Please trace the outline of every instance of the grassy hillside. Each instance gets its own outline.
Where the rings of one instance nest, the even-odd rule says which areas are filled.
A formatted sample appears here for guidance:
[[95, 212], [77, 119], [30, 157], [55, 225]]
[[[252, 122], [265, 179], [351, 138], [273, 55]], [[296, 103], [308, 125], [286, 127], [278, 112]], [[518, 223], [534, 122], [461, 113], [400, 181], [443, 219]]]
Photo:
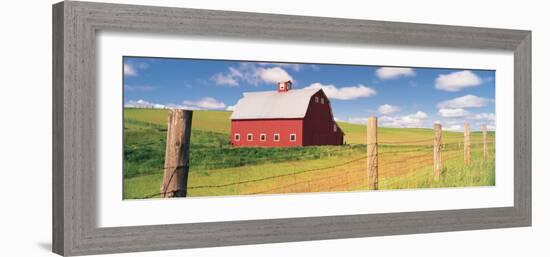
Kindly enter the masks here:
[[[200, 196], [272, 193], [363, 190], [366, 185], [366, 126], [341, 122], [339, 124], [346, 134], [346, 146], [323, 146], [284, 148], [232, 148], [229, 144], [230, 111], [195, 111], [193, 115], [193, 125], [191, 141], [189, 187], [189, 196]], [[433, 153], [433, 129], [409, 129], [379, 128], [379, 161], [380, 189], [387, 189], [457, 186], [494, 185], [494, 148], [491, 144], [491, 155], [489, 161], [482, 161], [480, 150], [481, 133], [472, 133], [472, 164], [466, 168], [461, 162], [462, 144], [462, 133], [450, 132], [443, 133], [445, 167], [444, 175], [440, 181], [433, 181], [431, 160]], [[141, 198], [158, 193], [162, 179], [166, 133], [167, 110], [147, 109], [124, 109], [124, 199]]]
[[[193, 120], [192, 125], [194, 129], [198, 130], [222, 133], [229, 134], [230, 126], [230, 118], [231, 112], [227, 111], [195, 111], [193, 114]], [[136, 121], [149, 123], [166, 128], [167, 124], [167, 116], [168, 110], [162, 109], [147, 109], [125, 108], [124, 113], [124, 117], [125, 121]]]

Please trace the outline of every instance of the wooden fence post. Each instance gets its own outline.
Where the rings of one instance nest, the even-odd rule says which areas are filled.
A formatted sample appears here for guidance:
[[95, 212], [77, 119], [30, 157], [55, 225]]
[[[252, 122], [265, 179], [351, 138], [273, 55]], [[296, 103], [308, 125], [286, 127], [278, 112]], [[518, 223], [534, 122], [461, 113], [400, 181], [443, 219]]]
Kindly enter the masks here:
[[482, 129], [483, 139], [483, 158], [485, 162], [488, 158], [488, 140], [487, 131], [487, 127], [486, 125], [482, 125]]
[[168, 110], [168, 125], [166, 145], [163, 182], [160, 189], [161, 191], [161, 197], [187, 197], [187, 183], [189, 168], [189, 151], [191, 131], [192, 117], [193, 112], [185, 110]]
[[434, 179], [438, 181], [441, 173], [442, 165], [442, 160], [441, 149], [442, 151], [441, 142], [442, 134], [441, 130], [442, 128], [441, 124], [435, 122], [434, 127], [434, 145], [433, 151], [434, 173]]
[[470, 126], [467, 122], [465, 125], [464, 123], [464, 163], [467, 165], [471, 164], [470, 163]]
[[369, 117], [367, 127], [367, 174], [368, 180], [367, 182], [369, 190], [378, 190], [378, 161], [377, 138], [377, 117]]

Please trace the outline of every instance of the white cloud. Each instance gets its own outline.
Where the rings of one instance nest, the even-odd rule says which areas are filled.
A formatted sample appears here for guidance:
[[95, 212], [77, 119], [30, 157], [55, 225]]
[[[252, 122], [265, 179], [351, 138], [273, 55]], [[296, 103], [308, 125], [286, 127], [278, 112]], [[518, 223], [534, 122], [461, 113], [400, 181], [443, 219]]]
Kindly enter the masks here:
[[388, 114], [392, 114], [400, 111], [400, 108], [396, 106], [393, 106], [388, 104], [384, 104], [384, 105], [379, 106], [378, 111], [379, 113], [387, 115]]
[[279, 67], [273, 67], [271, 68], [260, 68], [256, 69], [256, 73], [259, 78], [264, 82], [276, 84], [275, 83], [286, 81], [293, 80], [292, 76], [291, 76], [283, 69]]
[[408, 116], [419, 119], [425, 119], [429, 116], [424, 112], [420, 111], [418, 111], [414, 114]]
[[491, 100], [473, 95], [466, 95], [464, 96], [445, 101], [438, 103], [437, 107], [440, 108], [467, 108], [482, 107], [486, 105], [491, 102]]
[[300, 71], [303, 67], [303, 65], [302, 64], [286, 63], [259, 63], [257, 64], [261, 66], [265, 66], [282, 67], [287, 68], [297, 72], [298, 71]]
[[256, 85], [260, 83], [269, 83], [274, 84], [280, 82], [291, 80], [294, 80], [292, 76], [282, 68], [278, 66], [270, 67], [261, 67], [261, 64], [242, 63], [237, 67], [229, 67], [227, 71], [214, 74], [211, 78], [217, 85], [238, 86], [240, 82], [245, 82], [249, 84]]
[[471, 113], [467, 115], [458, 119], [452, 117], [444, 119], [441, 123], [444, 130], [457, 131], [463, 131], [463, 127], [465, 123], [469, 123], [472, 131], [480, 131], [482, 125], [486, 125], [489, 130], [495, 130], [495, 117], [494, 113], [481, 113], [473, 114]]
[[235, 107], [234, 105], [230, 105], [226, 107], [226, 110], [229, 111], [233, 111]]
[[128, 63], [124, 63], [123, 68], [123, 72], [125, 76], [136, 76], [138, 75], [137, 71], [132, 65]]
[[214, 75], [213, 75], [211, 79], [217, 84], [219, 85], [236, 86], [238, 85], [238, 83], [237, 79], [233, 76], [229, 74], [223, 73], [218, 73]]
[[456, 109], [450, 108], [441, 108], [438, 113], [440, 116], [448, 118], [464, 117], [469, 114], [468, 113], [467, 111], [461, 108], [454, 108]]
[[435, 88], [446, 91], [456, 92], [468, 87], [473, 87], [478, 86], [482, 83], [482, 79], [472, 72], [468, 70], [460, 71], [447, 74], [440, 74], [435, 81]]
[[479, 128], [483, 125], [486, 125], [488, 130], [494, 131], [496, 127], [496, 117], [494, 113], [477, 113], [479, 114], [472, 115], [468, 117], [468, 119], [475, 127]]
[[131, 62], [131, 61], [123, 64], [123, 74], [126, 76], [138, 76], [139, 74], [138, 70], [144, 70], [149, 68], [151, 66], [146, 62]]
[[239, 86], [238, 80], [242, 80], [245, 76], [242, 71], [234, 67], [229, 67], [227, 72], [221, 72], [214, 75], [213, 75], [211, 79], [217, 84], [220, 85], [235, 86]]
[[125, 103], [124, 107], [143, 108], [170, 109], [198, 110], [221, 109], [225, 109], [226, 105], [222, 102], [215, 99], [211, 97], [207, 97], [194, 101], [183, 101], [183, 104], [160, 104], [147, 101], [140, 99], [136, 101], [135, 100], [131, 100]]
[[379, 118], [379, 122], [381, 127], [387, 127], [408, 128], [412, 127], [416, 128], [421, 127], [425, 127], [424, 125], [425, 121], [428, 117], [428, 115], [421, 111], [415, 112], [417, 113], [401, 116], [383, 116]]
[[323, 89], [324, 93], [326, 94], [328, 98], [342, 100], [352, 100], [354, 99], [368, 97], [377, 94], [375, 90], [369, 87], [360, 84], [356, 86], [344, 87], [339, 88], [333, 85], [324, 85], [320, 83], [313, 83], [304, 89], [314, 88]]
[[222, 109], [226, 108], [226, 107], [225, 103], [214, 98], [210, 97], [205, 97], [196, 101], [188, 100], [183, 101], [183, 104], [186, 105], [193, 107], [197, 107], [201, 109]]
[[[428, 115], [422, 111], [418, 111], [412, 114], [406, 115], [387, 116], [382, 116], [378, 118], [378, 122], [380, 127], [386, 127], [407, 128], [413, 127], [415, 128], [422, 127], [426, 127], [425, 123], [428, 117]], [[348, 122], [358, 124], [367, 124], [368, 121], [368, 117], [353, 117], [348, 119]]]
[[414, 70], [411, 68], [388, 67], [383, 67], [376, 70], [376, 75], [379, 79], [384, 80], [391, 79], [395, 79], [402, 76], [405, 77], [411, 77], [416, 75]]

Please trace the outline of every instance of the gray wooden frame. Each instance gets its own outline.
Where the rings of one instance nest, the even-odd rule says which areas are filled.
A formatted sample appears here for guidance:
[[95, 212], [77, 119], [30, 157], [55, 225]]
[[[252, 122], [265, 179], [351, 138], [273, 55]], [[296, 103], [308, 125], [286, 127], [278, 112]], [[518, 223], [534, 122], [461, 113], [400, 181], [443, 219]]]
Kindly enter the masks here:
[[[531, 226], [531, 32], [527, 31], [342, 19], [159, 7], [66, 1], [53, 6], [53, 251], [62, 255], [77, 255], [252, 244], [420, 233], [527, 226]], [[96, 34], [99, 30], [181, 34], [185, 35], [310, 42], [333, 42], [359, 45], [374, 44], [514, 51], [514, 134], [514, 206], [510, 207], [356, 215], [221, 222], [104, 228], [96, 227], [96, 100]]]

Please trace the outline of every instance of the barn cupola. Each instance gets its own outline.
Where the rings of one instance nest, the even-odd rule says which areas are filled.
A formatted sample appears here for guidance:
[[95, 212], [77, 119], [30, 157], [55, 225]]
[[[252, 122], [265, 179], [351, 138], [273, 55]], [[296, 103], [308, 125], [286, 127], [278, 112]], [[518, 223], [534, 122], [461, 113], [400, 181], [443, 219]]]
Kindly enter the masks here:
[[278, 85], [278, 92], [285, 92], [289, 91], [292, 87], [292, 83], [289, 79], [289, 81], [283, 82], [279, 82]]

